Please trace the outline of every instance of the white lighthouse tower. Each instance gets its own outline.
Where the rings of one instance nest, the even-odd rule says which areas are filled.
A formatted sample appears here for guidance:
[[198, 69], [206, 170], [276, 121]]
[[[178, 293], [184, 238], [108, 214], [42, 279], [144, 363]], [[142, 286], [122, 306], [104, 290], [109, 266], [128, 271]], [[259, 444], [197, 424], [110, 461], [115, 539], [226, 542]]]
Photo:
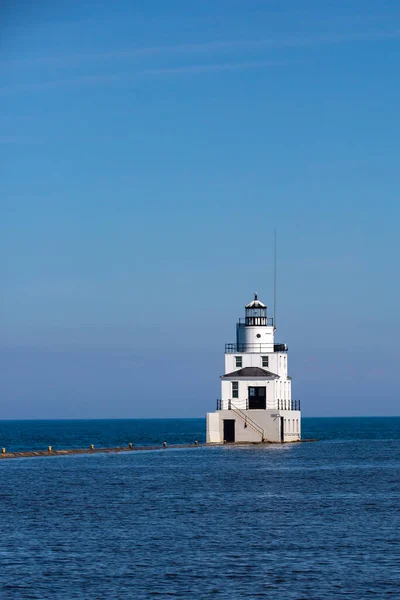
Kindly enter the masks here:
[[266, 305], [259, 300], [256, 293], [254, 298], [245, 308], [245, 319], [239, 319], [236, 328], [236, 343], [226, 343], [225, 348], [225, 373], [221, 378], [221, 399], [217, 401], [217, 411], [212, 413], [207, 413], [207, 443], [237, 442], [241, 443], [264, 442], [292, 442], [301, 440], [301, 422], [300, 401], [292, 400], [291, 379], [288, 374], [288, 347], [282, 343], [275, 343], [274, 336], [276, 329], [272, 318], [268, 318]]

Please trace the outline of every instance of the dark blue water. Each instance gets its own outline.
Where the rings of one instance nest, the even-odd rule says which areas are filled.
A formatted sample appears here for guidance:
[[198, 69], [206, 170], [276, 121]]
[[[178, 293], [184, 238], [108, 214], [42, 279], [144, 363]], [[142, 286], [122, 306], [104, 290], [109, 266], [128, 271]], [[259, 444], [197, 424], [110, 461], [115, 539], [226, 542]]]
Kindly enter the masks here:
[[[321, 438], [321, 442], [287, 445], [202, 447], [190, 449], [170, 449], [125, 454], [93, 455], [7, 460], [0, 462], [0, 599], [151, 599], [216, 599], [271, 598], [277, 599], [398, 598], [400, 586], [400, 419], [304, 419], [304, 435]], [[0, 444], [22, 448], [47, 447], [53, 434], [61, 446], [118, 445], [129, 441], [152, 444], [157, 440], [182, 441], [202, 440], [203, 420], [171, 421], [3, 422], [0, 426]]]
[[145, 446], [162, 445], [163, 441], [173, 444], [181, 444], [192, 443], [196, 441], [205, 442], [205, 419], [116, 419], [114, 420], [69, 420], [51, 421], [47, 420], [35, 421], [0, 421], [0, 446], [5, 447], [8, 451], [39, 450], [46, 450], [49, 445], [56, 449], [87, 448], [92, 444], [99, 448], [127, 446], [130, 442], [137, 446]]
[[[47, 420], [29, 421], [0, 421], [0, 447], [6, 447], [7, 451], [46, 450], [49, 445], [56, 449], [85, 448], [93, 444], [97, 447], [112, 447], [127, 446], [130, 442], [137, 446], [151, 446], [161, 444], [166, 441], [170, 444], [190, 444], [196, 441], [205, 442], [205, 419], [116, 419], [114, 420], [67, 420], [51, 421]], [[303, 438], [316, 438], [322, 440], [349, 440], [362, 439], [377, 440], [400, 439], [400, 418], [382, 418], [302, 418]]]

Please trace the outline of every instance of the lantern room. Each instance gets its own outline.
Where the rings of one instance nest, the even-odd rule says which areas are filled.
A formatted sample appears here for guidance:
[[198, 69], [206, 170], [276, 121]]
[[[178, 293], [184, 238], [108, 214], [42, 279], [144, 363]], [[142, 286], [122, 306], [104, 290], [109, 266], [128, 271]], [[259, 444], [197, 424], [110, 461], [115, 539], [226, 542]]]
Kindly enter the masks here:
[[246, 305], [245, 310], [245, 322], [246, 326], [267, 326], [267, 306], [259, 300], [257, 294], [255, 292], [253, 301]]

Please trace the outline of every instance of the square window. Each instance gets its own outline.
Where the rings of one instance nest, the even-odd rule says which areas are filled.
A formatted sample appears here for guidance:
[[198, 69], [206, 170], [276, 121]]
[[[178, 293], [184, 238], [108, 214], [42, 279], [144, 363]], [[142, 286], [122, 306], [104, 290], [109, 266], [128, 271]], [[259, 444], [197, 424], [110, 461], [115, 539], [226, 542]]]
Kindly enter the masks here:
[[237, 356], [235, 357], [236, 363], [236, 367], [237, 367], [241, 368], [242, 366], [242, 358], [241, 356]]
[[269, 357], [267, 356], [263, 356], [262, 359], [262, 367], [268, 367], [269, 365]]
[[239, 398], [239, 395], [238, 382], [232, 382], [232, 398]]

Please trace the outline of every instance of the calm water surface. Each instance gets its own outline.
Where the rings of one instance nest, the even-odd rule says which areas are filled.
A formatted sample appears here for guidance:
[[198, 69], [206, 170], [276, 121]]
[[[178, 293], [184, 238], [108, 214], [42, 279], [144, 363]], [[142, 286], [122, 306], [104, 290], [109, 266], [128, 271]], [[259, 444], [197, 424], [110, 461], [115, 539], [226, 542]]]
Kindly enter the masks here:
[[[398, 598], [400, 586], [400, 461], [400, 419], [304, 419], [304, 436], [321, 438], [318, 443], [277, 446], [221, 447], [150, 451], [130, 454], [88, 455], [0, 461], [0, 599], [128, 599], [216, 598], [233, 600], [247, 598], [327, 599], [334, 598]], [[80, 447], [93, 443], [104, 446], [125, 443], [191, 442], [204, 439], [204, 420], [137, 421], [0, 422], [0, 444], [14, 450], [47, 447]]]

